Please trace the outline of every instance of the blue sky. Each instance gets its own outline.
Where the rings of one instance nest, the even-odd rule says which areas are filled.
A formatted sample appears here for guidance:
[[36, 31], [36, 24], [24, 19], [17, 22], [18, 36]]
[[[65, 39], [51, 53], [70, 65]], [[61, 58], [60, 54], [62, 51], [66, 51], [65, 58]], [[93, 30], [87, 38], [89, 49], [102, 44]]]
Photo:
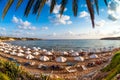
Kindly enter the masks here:
[[[95, 16], [95, 28], [93, 29], [91, 24], [90, 17], [88, 12], [87, 7], [85, 3], [85, 0], [83, 0], [77, 4], [81, 5], [79, 7], [78, 16], [76, 17], [73, 16], [72, 7], [71, 8], [72, 2], [68, 0], [69, 2], [66, 7], [65, 11], [62, 17], [60, 18], [59, 12], [60, 6], [60, 4], [57, 4], [52, 14], [49, 13], [50, 3], [51, 0], [48, 0], [42, 11], [38, 20], [36, 20], [36, 15], [32, 15], [32, 11], [27, 18], [22, 14], [24, 14], [25, 4], [26, 4], [28, 0], [25, 0], [25, 1], [16, 12], [15, 9], [15, 7], [17, 2], [14, 2], [14, 6], [13, 4], [10, 9], [4, 19], [5, 20], [0, 19], [0, 35], [5, 36], [25, 37], [34, 37], [48, 39], [98, 39], [103, 37], [120, 36], [120, 22], [119, 24], [120, 18], [120, 1], [118, 0], [108, 0], [109, 2], [108, 8], [103, 2], [103, 0], [99, 0], [100, 13], [99, 17], [96, 13]], [[8, 0], [3, 0], [1, 5], [0, 6], [0, 16], [2, 16], [3, 8]], [[58, 3], [60, 3], [60, 0], [58, 0]], [[18, 0], [14, 0], [16, 1]]]

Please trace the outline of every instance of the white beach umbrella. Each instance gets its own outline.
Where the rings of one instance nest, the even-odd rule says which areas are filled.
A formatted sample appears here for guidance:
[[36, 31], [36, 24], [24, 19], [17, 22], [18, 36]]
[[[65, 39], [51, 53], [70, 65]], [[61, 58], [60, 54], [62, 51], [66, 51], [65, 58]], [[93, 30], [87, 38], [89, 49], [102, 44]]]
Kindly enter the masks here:
[[7, 50], [5, 50], [4, 53], [11, 53]]
[[42, 48], [38, 47], [36, 48], [39, 50]]
[[44, 54], [48, 55], [54, 55], [49, 51]]
[[47, 52], [47, 50], [45, 49], [41, 50], [44, 52]]
[[90, 58], [98, 58], [98, 55], [94, 54], [90, 55]]
[[28, 48], [26, 50], [28, 51], [32, 49]]
[[13, 49], [10, 48], [7, 50], [11, 51]]
[[33, 59], [34, 57], [34, 56], [30, 54], [26, 56], [26, 59]]
[[79, 53], [78, 52], [75, 52], [71, 53], [71, 56], [79, 56]]
[[39, 52], [34, 52], [33, 55], [37, 55], [36, 56], [40, 54]]
[[25, 51], [21, 49], [20, 48], [19, 52], [22, 53]]
[[19, 53], [16, 55], [21, 57], [25, 55], [22, 53]]
[[17, 53], [13, 51], [9, 53], [12, 55], [17, 55]]
[[15, 52], [18, 50], [14, 49], [15, 50], [11, 50]]
[[84, 61], [84, 58], [80, 56], [76, 57], [75, 56], [74, 60], [79, 61]]
[[31, 54], [31, 51], [27, 50], [29, 51], [24, 52], [27, 54]]
[[9, 51], [7, 50], [5, 50], [4, 53], [9, 53]]
[[20, 46], [16, 49], [21, 49], [21, 46]]
[[2, 49], [1, 47], [0, 51], [4, 51], [3, 47]]
[[26, 47], [27, 46], [23, 46], [24, 50]]
[[66, 62], [68, 60], [64, 57], [61, 56], [56, 58], [56, 62]]
[[70, 50], [69, 53], [73, 53], [74, 51], [75, 50]]
[[49, 58], [46, 56], [41, 56], [40, 59], [42, 61], [49, 61]]
[[64, 51], [60, 53], [62, 54], [60, 55], [68, 55], [68, 52]]

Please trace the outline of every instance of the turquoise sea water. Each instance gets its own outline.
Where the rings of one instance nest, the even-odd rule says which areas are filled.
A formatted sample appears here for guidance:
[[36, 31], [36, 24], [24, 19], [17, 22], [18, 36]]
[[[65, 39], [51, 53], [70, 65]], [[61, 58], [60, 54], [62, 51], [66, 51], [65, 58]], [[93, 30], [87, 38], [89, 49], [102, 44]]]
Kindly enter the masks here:
[[102, 48], [107, 47], [114, 46], [115, 48], [120, 47], [120, 40], [89, 40], [83, 39], [85, 40], [81, 39], [83, 40], [45, 40], [31, 41], [19, 41], [7, 42], [12, 44], [15, 45], [23, 46], [32, 47], [39, 47], [43, 49], [52, 50], [50, 49], [61, 50], [69, 50], [73, 49], [74, 50], [85, 49], [98, 48]]

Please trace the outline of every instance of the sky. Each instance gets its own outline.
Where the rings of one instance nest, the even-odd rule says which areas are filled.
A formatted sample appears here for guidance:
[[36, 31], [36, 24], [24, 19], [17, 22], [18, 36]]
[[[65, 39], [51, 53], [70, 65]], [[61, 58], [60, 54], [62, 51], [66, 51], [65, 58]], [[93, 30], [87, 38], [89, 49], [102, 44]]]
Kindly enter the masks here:
[[[95, 28], [92, 28], [90, 17], [86, 4], [85, 0], [81, 0], [81, 2], [78, 2], [79, 6], [78, 9], [78, 13], [77, 17], [74, 17], [72, 10], [72, 1], [68, 0], [68, 4], [67, 4], [64, 12], [61, 18], [59, 14], [60, 6], [60, 1], [62, 0], [58, 0], [58, 2], [54, 9], [52, 14], [49, 13], [50, 5], [51, 0], [48, 0], [42, 10], [40, 15], [38, 19], [36, 19], [36, 15], [33, 15], [31, 10], [30, 14], [26, 17], [24, 16], [24, 12], [26, 5], [26, 4], [28, 1], [29, 0], [25, 0], [22, 4], [17, 11], [15, 11], [15, 7], [17, 3], [17, 0], [15, 0], [14, 5], [11, 6], [7, 14], [4, 19], [0, 18], [0, 36], [4, 36], [21, 37], [31, 37], [47, 39], [97, 39], [105, 37], [113, 37], [120, 36], [120, 1], [118, 0], [108, 0], [108, 6], [106, 6], [103, 2], [103, 0], [98, 0], [99, 2], [99, 10], [100, 14], [98, 16], [95, 10]], [[2, 0], [0, 7], [0, 16], [2, 16], [3, 9], [7, 1], [8, 0]]]

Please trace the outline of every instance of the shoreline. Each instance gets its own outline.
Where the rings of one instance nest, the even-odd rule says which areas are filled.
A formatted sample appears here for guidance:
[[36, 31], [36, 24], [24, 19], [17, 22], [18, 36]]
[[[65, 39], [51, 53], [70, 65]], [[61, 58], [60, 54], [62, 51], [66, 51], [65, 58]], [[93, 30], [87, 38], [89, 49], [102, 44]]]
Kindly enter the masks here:
[[[111, 54], [109, 55], [108, 53], [114, 53], [115, 50], [111, 51], [113, 52], [103, 53], [102, 52], [96, 55], [100, 56], [98, 57], [100, 58], [90, 59], [84, 59], [86, 60], [84, 61], [74, 61], [73, 58], [75, 57], [69, 56], [63, 56], [65, 57], [69, 60], [66, 62], [60, 63], [61, 62], [51, 61], [46, 61], [48, 62], [41, 61], [40, 62], [39, 57], [45, 54], [43, 53], [45, 52], [39, 51], [41, 55], [35, 56], [35, 59], [27, 59], [24, 57], [19, 57], [15, 55], [11, 55], [6, 53], [5, 54], [3, 50], [2, 53], [0, 50], [0, 57], [4, 58], [4, 59], [8, 60], [8, 58], [12, 58], [16, 59], [21, 66], [25, 68], [28, 72], [37, 73], [37, 74], [40, 73], [47, 74], [51, 74], [52, 71], [52, 75], [56, 75], [63, 78], [70, 78], [70, 76], [76, 76], [78, 78], [85, 75], [86, 74], [87, 74], [91, 73], [94, 69], [98, 69], [102, 66], [104, 66], [108, 63], [107, 62], [99, 65], [98, 64], [93, 67], [87, 67], [87, 70], [79, 70], [80, 67], [81, 69], [81, 65], [84, 65], [86, 67], [87, 64], [93, 62], [100, 61], [100, 60], [105, 58], [108, 59], [114, 55], [115, 54]], [[38, 65], [41, 64], [43, 64], [47, 66], [57, 65], [61, 65], [66, 68], [67, 67], [69, 67], [65, 64], [67, 64], [67, 62], [76, 63], [74, 66], [72, 66], [73, 69], [77, 69], [77, 70], [76, 72], [72, 72], [72, 73], [65, 70], [65, 69], [61, 71], [57, 70], [46, 70], [48, 71], [44, 70], [38, 69]], [[35, 62], [35, 65], [24, 66], [24, 64], [27, 62]], [[53, 54], [57, 56], [55, 57], [57, 57], [61, 56], [60, 53], [56, 52]], [[49, 58], [52, 56], [45, 55], [48, 56]], [[83, 57], [85, 58], [85, 56], [81, 56]], [[27, 56], [25, 53], [24, 54]], [[106, 54], [104, 55], [102, 54]], [[107, 53], [108, 55], [106, 55]], [[101, 56], [102, 55], [104, 56]]]

